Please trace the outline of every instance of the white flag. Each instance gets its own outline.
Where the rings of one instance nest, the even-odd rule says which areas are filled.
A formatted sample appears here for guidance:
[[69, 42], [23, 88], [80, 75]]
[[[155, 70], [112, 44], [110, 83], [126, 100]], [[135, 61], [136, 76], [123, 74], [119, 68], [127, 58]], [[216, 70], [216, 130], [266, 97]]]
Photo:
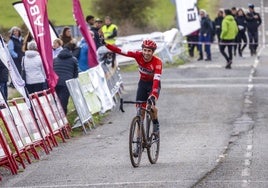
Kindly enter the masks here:
[[25, 82], [22, 78], [11, 56], [8, 49], [6, 44], [4, 41], [4, 40], [0, 34], [0, 58], [3, 63], [7, 68], [9, 71], [9, 72], [12, 82], [14, 86], [21, 95], [25, 98], [26, 102], [28, 105], [29, 107], [29, 100], [25, 91]]
[[176, 0], [176, 5], [177, 19], [180, 31], [181, 32], [183, 36], [185, 36], [192, 33], [200, 28], [200, 22], [197, 7], [197, 0]]
[[[13, 5], [14, 8], [20, 16], [24, 22], [28, 29], [34, 38], [34, 34], [30, 24], [29, 17], [28, 19], [27, 13], [24, 6], [22, 2], [17, 2], [13, 3]], [[51, 37], [51, 44], [53, 44], [53, 41], [57, 38], [58, 38], [57, 34], [56, 32], [51, 24], [49, 24], [49, 28]], [[35, 10], [36, 11], [39, 9]]]

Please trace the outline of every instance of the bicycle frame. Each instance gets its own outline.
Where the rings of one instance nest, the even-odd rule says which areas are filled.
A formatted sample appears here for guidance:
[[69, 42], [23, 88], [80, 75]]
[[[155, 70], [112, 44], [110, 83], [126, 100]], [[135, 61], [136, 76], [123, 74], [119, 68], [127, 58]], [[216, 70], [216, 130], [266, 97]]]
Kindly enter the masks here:
[[[123, 113], [124, 112], [123, 105], [123, 103], [136, 104], [136, 115], [134, 116], [130, 126], [129, 143], [129, 147], [130, 159], [133, 167], [137, 167], [139, 166], [143, 150], [146, 147], [147, 151], [148, 158], [151, 164], [155, 164], [157, 161], [159, 153], [159, 144], [160, 146], [159, 134], [160, 133], [156, 134], [152, 131], [151, 121], [152, 123], [152, 114], [153, 110], [151, 107], [152, 103], [145, 101], [123, 101], [123, 99], [120, 99], [120, 109]], [[143, 103], [146, 103], [146, 107], [144, 107]]]
[[[149, 144], [148, 142], [148, 138], [149, 134], [147, 129], [145, 132], [144, 122], [145, 118], [146, 118], [146, 123], [148, 123], [147, 120], [148, 116], [152, 116], [150, 114], [152, 109], [150, 104], [146, 104], [146, 108], [143, 107], [143, 104], [148, 102], [146, 101], [123, 101], [121, 98], [120, 101], [120, 110], [123, 112], [125, 112], [123, 108], [123, 103], [132, 104], [136, 104], [137, 106], [136, 105], [137, 110], [136, 115], [139, 119], [141, 127], [142, 135], [146, 148], [147, 148]], [[141, 113], [144, 111], [144, 114]]]

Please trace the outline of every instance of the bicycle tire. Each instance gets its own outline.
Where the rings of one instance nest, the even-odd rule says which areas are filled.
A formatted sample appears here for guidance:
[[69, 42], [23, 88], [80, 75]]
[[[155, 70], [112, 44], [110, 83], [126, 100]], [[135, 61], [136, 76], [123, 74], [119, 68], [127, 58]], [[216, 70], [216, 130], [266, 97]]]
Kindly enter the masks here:
[[129, 152], [131, 163], [133, 167], [138, 167], [140, 163], [142, 154], [142, 132], [140, 122], [140, 117], [136, 116], [137, 117], [134, 117], [132, 121], [130, 126], [129, 141]]
[[159, 156], [160, 144], [160, 133], [157, 135], [156, 136], [153, 132], [153, 126], [151, 117], [148, 113], [146, 116], [146, 130], [147, 138], [148, 142], [147, 151], [148, 158], [151, 164], [155, 164], [157, 161]]

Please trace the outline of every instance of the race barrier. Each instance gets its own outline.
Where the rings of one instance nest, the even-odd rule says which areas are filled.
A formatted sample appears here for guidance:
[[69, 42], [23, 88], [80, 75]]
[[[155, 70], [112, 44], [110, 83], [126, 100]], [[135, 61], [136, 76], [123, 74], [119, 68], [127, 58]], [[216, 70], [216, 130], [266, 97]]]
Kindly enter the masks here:
[[[133, 35], [121, 37], [117, 37], [116, 41], [116, 45], [125, 50], [135, 51], [136, 50], [141, 50], [141, 45], [143, 40], [146, 39], [150, 39], [154, 40], [157, 44], [157, 48], [155, 52], [155, 54], [161, 58], [164, 64], [165, 63], [171, 63], [179, 57], [185, 50], [184, 44], [182, 43], [183, 39], [183, 37], [180, 32], [177, 28], [173, 28], [164, 32], [157, 32], [142, 34]], [[126, 57], [121, 55], [117, 54], [116, 58], [119, 65], [134, 63], [133, 58]]]
[[[26, 169], [26, 162], [31, 165], [32, 159], [39, 160], [40, 156], [38, 152], [42, 151], [47, 154], [49, 154], [53, 146], [59, 146], [56, 137], [59, 137], [63, 142], [70, 137], [71, 126], [70, 125], [63, 110], [58, 97], [56, 93], [49, 89], [43, 91], [37, 92], [29, 95], [31, 106], [28, 106], [23, 98], [15, 98], [0, 104], [0, 116], [4, 127], [0, 128], [0, 166], [8, 169], [13, 174], [17, 174], [20, 166]], [[2, 129], [5, 129], [6, 134], [4, 134]]]
[[78, 79], [71, 79], [67, 81], [66, 80], [66, 84], [70, 93], [71, 96], [77, 113], [79, 117], [79, 118], [75, 124], [72, 128], [82, 127], [85, 133], [87, 133], [86, 125], [90, 126], [92, 124], [94, 125], [92, 117], [92, 114], [91, 114], [87, 105], [86, 102], [84, 95], [82, 93], [81, 87], [78, 81]]
[[102, 61], [98, 66], [91, 68], [86, 71], [80, 72], [77, 79], [71, 79], [66, 82], [69, 91], [74, 103], [79, 118], [75, 125], [72, 128], [82, 127], [85, 133], [87, 133], [86, 125], [91, 125], [95, 126], [93, 118], [93, 114], [103, 114], [108, 111], [114, 108], [119, 96], [123, 86], [122, 78], [119, 71], [120, 70], [116, 63], [114, 64], [114, 68], [111, 64], [107, 64]]
[[[53, 146], [58, 146], [57, 140], [56, 140], [55, 136], [59, 137], [62, 141], [63, 142], [65, 142], [65, 136], [64, 136], [69, 130], [68, 131], [68, 126], [63, 123], [62, 117], [60, 113], [55, 105], [60, 105], [60, 103], [55, 103], [53, 98], [52, 100], [47, 97], [52, 94], [48, 92], [50, 91], [49, 90], [45, 90], [47, 91], [42, 91], [34, 93], [30, 95], [31, 100], [33, 103], [33, 107], [41, 120], [40, 122], [42, 122], [44, 126], [48, 133], [51, 142], [52, 142]], [[67, 133], [67, 138], [69, 134], [70, 133]], [[54, 96], [57, 93], [53, 93]]]
[[[66, 139], [70, 138], [70, 133], [72, 129], [79, 127], [83, 128], [84, 133], [87, 133], [87, 124], [90, 129], [95, 126], [93, 115], [97, 114], [102, 115], [114, 109], [120, 98], [123, 88], [123, 82], [120, 73], [119, 61], [116, 56], [116, 61], [112, 63], [103, 59], [99, 55], [99, 65], [91, 68], [84, 72], [80, 72], [78, 78], [67, 80], [66, 83], [75, 107], [78, 116], [78, 120], [75, 124], [71, 126], [68, 121], [62, 107], [59, 99], [56, 93], [50, 89], [34, 93], [29, 95], [30, 105], [22, 98], [15, 98], [8, 101], [3, 105], [0, 99], [0, 116], [4, 126], [4, 130], [0, 130], [0, 166], [9, 169], [12, 174], [17, 174], [20, 166], [26, 168], [26, 163], [31, 165], [32, 159], [39, 160], [40, 156], [39, 152], [42, 151], [47, 154], [59, 145], [58, 141], [66, 142]], [[157, 40], [158, 46], [156, 54], [166, 61], [172, 61], [174, 57], [180, 53], [180, 47], [173, 42], [178, 39], [178, 32], [174, 30], [168, 36], [173, 36], [169, 42], [166, 38], [163, 43], [163, 36], [159, 37], [158, 33], [151, 35]], [[107, 53], [107, 49], [104, 49], [104, 53]], [[136, 43], [140, 45], [140, 41]], [[3, 134], [3, 131], [7, 133]]]
[[[10, 170], [13, 175], [17, 174], [18, 172], [18, 166], [15, 160], [15, 158], [8, 144], [4, 134], [1, 128], [0, 130], [0, 166], [1, 166]], [[2, 179], [1, 175], [0, 177], [0, 181]]]
[[[17, 121], [18, 121], [25, 126], [28, 136], [27, 140], [30, 140], [34, 147], [38, 147], [44, 150], [44, 151], [47, 155], [49, 153], [49, 149], [52, 150], [51, 146], [48, 141], [48, 139], [43, 139], [43, 137], [46, 138], [44, 133], [45, 131], [46, 130], [42, 129], [42, 135], [41, 133], [41, 129], [39, 132], [39, 126], [36, 121], [33, 113], [28, 107], [23, 98], [13, 98], [9, 103], [10, 108], [13, 115], [17, 113], [17, 117], [19, 117]], [[16, 124], [16, 119], [15, 122]]]

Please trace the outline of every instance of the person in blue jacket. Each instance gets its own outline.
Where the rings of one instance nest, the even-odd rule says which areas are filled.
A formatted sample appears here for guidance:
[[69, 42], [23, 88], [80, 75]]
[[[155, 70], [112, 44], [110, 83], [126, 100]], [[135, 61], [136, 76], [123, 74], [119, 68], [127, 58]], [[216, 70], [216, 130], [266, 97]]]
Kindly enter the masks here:
[[83, 38], [81, 41], [79, 48], [80, 46], [80, 52], [78, 60], [78, 64], [79, 72], [88, 70], [90, 68], [88, 64], [88, 45], [85, 39]]

